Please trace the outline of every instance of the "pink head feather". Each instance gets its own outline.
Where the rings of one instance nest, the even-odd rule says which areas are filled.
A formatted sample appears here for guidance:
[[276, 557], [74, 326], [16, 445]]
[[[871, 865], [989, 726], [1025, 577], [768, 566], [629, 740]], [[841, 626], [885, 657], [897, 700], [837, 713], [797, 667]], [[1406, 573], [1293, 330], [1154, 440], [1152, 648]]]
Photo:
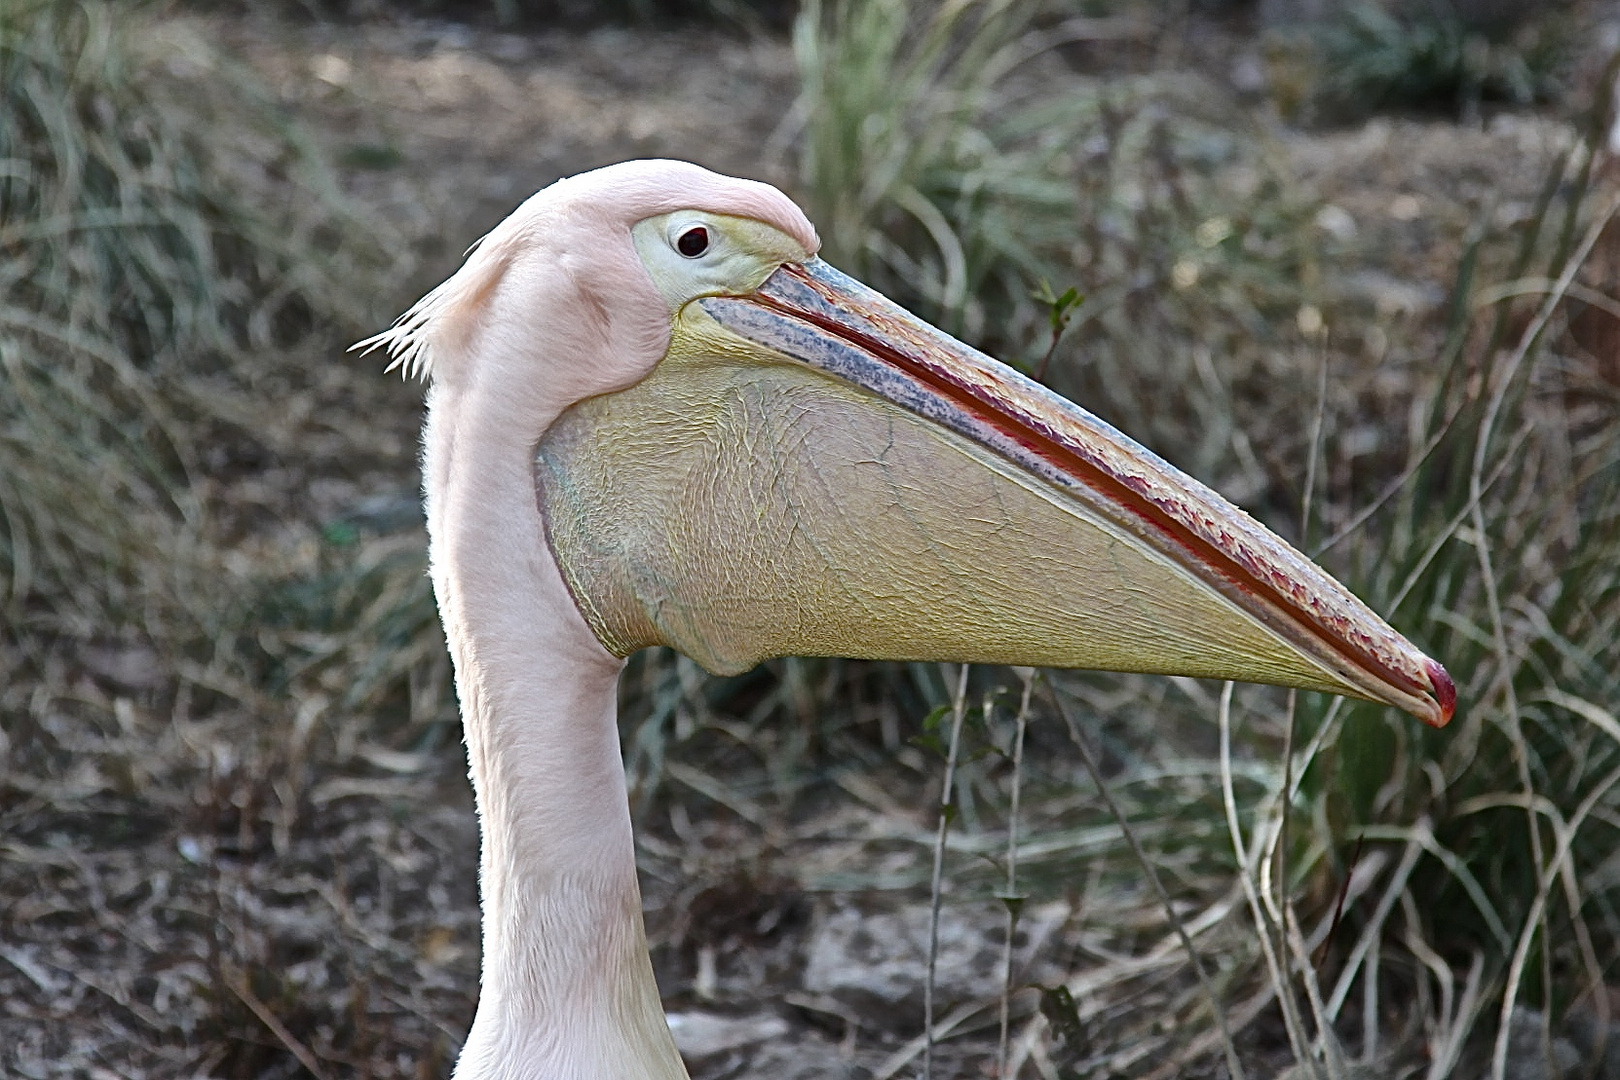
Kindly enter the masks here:
[[[381, 346], [407, 375], [446, 377], [445, 363], [481, 331], [545, 335], [548, 354], [609, 362], [615, 371], [580, 371], [582, 396], [618, 388], [644, 375], [668, 347], [668, 315], [634, 249], [629, 229], [639, 221], [659, 214], [688, 209], [753, 218], [783, 231], [813, 253], [820, 245], [814, 228], [793, 200], [766, 183], [721, 175], [691, 163], [664, 159], [626, 161], [562, 179], [534, 194], [473, 247], [462, 269], [408, 309], [390, 328], [354, 346], [366, 352]], [[542, 318], [566, 313], [567, 318], [492, 319], [498, 293], [515, 289], [523, 311]]]

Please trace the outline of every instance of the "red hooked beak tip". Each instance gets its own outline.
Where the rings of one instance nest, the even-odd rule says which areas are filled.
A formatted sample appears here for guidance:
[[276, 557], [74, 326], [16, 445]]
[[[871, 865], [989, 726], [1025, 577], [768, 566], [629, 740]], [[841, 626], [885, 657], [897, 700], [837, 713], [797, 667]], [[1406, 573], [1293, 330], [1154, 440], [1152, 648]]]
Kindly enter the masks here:
[[1452, 679], [1444, 668], [1437, 662], [1431, 659], [1427, 663], [1431, 685], [1440, 711], [1437, 720], [1432, 723], [1436, 727], [1444, 727], [1453, 717], [1456, 705], [1456, 688]]

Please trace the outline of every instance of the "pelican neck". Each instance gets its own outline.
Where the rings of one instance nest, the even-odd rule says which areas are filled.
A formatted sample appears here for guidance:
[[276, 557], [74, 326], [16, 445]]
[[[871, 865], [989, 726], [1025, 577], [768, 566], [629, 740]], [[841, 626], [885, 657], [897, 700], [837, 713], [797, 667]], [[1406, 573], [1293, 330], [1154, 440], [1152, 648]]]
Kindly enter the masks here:
[[572, 601], [547, 540], [534, 490], [532, 443], [517, 439], [501, 402], [438, 387], [430, 395], [423, 454], [432, 579], [452, 658], [480, 824], [484, 955], [479, 1008], [456, 1072], [457, 1080], [567, 1076], [585, 1080], [686, 1077], [665, 1022], [645, 943], [627, 796], [616, 721], [616, 690], [623, 662], [604, 649]]

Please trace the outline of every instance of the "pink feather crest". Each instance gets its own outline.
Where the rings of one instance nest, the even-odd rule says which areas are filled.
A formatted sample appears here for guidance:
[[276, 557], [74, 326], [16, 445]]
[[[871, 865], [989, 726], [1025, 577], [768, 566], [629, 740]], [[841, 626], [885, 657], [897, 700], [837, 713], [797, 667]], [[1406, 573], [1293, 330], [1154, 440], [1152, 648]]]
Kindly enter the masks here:
[[445, 344], [446, 332], [454, 328], [468, 330], [467, 321], [475, 316], [510, 264], [514, 215], [473, 244], [461, 269], [414, 303], [388, 329], [354, 344], [349, 350], [367, 354], [382, 347], [391, 359], [384, 372], [401, 369], [404, 377], [426, 379], [431, 375], [435, 352]]
[[[683, 161], [651, 159], [624, 162], [561, 179], [534, 194], [469, 250], [467, 260], [457, 272], [411, 306], [391, 327], [350, 347], [365, 354], [382, 347], [391, 359], [386, 371], [401, 369], [407, 378], [429, 378], [437, 358], [470, 340], [490, 299], [518, 255], [550, 246], [560, 262], [581, 271], [575, 281], [583, 314], [606, 320], [614, 312], [604, 304], [613, 289], [634, 289], [630, 277], [638, 266], [628, 231], [635, 223], [658, 214], [689, 209], [753, 218], [786, 232], [812, 253], [820, 247], [816, 232], [799, 207], [777, 189], [762, 182], [728, 177]], [[667, 325], [651, 325], [643, 327], [619, 326], [636, 344], [651, 347], [667, 333]], [[624, 322], [646, 321], [647, 313], [619, 308], [617, 315]], [[599, 339], [613, 338], [609, 326], [593, 327]]]

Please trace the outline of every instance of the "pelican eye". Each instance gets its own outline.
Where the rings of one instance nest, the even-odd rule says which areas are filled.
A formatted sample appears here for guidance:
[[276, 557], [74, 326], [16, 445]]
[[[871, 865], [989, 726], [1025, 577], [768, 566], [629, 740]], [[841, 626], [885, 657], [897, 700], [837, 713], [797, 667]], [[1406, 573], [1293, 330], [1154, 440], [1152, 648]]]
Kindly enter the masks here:
[[681, 233], [676, 242], [676, 248], [682, 256], [689, 258], [696, 258], [702, 255], [709, 249], [710, 243], [708, 231], [704, 226], [695, 226]]

